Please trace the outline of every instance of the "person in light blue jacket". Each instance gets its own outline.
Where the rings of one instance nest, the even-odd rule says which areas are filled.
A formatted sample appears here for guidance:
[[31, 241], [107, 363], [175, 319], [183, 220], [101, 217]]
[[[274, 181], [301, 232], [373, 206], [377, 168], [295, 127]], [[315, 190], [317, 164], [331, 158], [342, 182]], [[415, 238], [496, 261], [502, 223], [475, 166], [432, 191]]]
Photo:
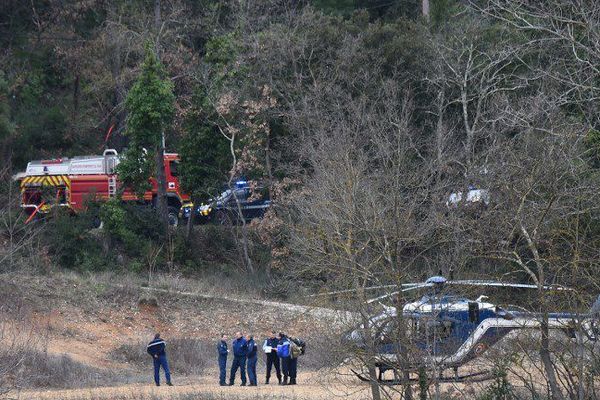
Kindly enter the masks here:
[[279, 343], [277, 346], [277, 354], [281, 361], [281, 366], [283, 378], [281, 385], [288, 385], [288, 379], [290, 376], [291, 349], [291, 345], [287, 336], [282, 332], [278, 334]]

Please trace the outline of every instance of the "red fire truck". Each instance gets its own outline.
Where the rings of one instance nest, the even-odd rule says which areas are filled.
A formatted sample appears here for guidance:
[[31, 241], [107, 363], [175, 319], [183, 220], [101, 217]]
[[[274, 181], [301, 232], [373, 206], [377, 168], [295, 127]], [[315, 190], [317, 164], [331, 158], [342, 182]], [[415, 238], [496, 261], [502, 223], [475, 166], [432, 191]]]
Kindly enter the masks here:
[[[122, 186], [116, 173], [116, 168], [120, 161], [120, 157], [116, 150], [106, 149], [102, 155], [32, 161], [28, 163], [26, 171], [18, 174], [15, 178], [20, 183], [21, 206], [29, 216], [27, 223], [38, 214], [42, 215], [49, 212], [52, 207], [66, 207], [76, 212], [86, 209], [87, 200], [105, 201], [116, 196]], [[169, 224], [177, 225], [179, 210], [183, 203], [189, 201], [189, 196], [181, 192], [177, 170], [179, 159], [178, 154], [170, 153], [165, 153], [164, 158], [169, 216]], [[155, 179], [150, 178], [152, 189], [144, 193], [141, 198], [128, 188], [124, 188], [120, 198], [124, 201], [139, 202], [150, 205], [155, 205], [157, 193], [157, 183]]]

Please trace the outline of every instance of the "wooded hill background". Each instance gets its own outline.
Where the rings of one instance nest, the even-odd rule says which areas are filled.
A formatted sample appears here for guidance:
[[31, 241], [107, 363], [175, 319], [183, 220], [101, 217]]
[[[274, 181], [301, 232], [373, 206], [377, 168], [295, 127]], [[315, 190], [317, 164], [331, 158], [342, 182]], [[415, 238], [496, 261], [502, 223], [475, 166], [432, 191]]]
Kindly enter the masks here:
[[[269, 277], [291, 271], [308, 286], [352, 287], [424, 277], [439, 272], [457, 277], [501, 277], [541, 284], [554, 282], [581, 286], [583, 295], [597, 291], [600, 229], [598, 213], [600, 47], [600, 6], [591, 1], [559, 1], [534, 2], [511, 0], [430, 0], [426, 16], [422, 0], [232, 1], [7, 0], [0, 2], [0, 143], [4, 181], [2, 269], [29, 266], [44, 268], [164, 270], [192, 273], [209, 270]], [[229, 179], [243, 176], [268, 187], [275, 205], [266, 217], [247, 226], [205, 228], [162, 235], [151, 212], [113, 202], [100, 206], [106, 229], [91, 233], [85, 216], [58, 215], [42, 224], [23, 225], [12, 175], [33, 159], [101, 153], [103, 148], [127, 148], [125, 98], [139, 73], [148, 42], [157, 54], [174, 88], [176, 115], [166, 134], [167, 150], [182, 154], [182, 182], [198, 203], [217, 193]], [[488, 208], [448, 207], [449, 194], [466, 191], [469, 184], [490, 191]], [[265, 287], [272, 291], [281, 281], [259, 278]]]

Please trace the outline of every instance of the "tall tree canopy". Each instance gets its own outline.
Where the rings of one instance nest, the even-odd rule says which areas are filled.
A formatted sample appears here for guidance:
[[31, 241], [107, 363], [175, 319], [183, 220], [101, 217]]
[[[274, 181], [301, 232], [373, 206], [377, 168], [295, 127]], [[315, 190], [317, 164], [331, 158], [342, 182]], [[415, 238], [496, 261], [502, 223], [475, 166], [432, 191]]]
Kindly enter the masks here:
[[126, 134], [129, 139], [129, 144], [119, 168], [120, 176], [124, 183], [135, 189], [138, 193], [142, 193], [149, 188], [149, 177], [155, 176], [159, 187], [156, 203], [160, 216], [164, 218], [166, 214], [166, 199], [160, 187], [165, 185], [164, 179], [163, 148], [162, 143], [163, 137], [170, 128], [175, 114], [173, 84], [165, 76], [165, 71], [150, 45], [147, 45], [144, 61], [139, 75], [127, 96], [126, 107], [128, 113]]

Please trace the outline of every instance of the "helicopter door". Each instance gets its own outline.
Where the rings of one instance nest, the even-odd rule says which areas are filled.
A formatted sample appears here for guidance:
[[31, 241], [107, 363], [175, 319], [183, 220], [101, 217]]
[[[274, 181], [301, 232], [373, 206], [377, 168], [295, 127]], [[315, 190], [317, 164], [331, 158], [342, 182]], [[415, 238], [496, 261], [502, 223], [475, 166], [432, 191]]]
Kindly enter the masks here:
[[479, 323], [479, 303], [475, 302], [470, 302], [468, 303], [469, 321], [471, 323]]

